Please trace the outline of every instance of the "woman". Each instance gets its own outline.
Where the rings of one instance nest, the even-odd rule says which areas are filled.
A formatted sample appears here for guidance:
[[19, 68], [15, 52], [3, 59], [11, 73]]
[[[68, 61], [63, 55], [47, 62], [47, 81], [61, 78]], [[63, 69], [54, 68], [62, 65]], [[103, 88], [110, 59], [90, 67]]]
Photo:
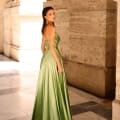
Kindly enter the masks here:
[[33, 112], [32, 116], [32, 120], [72, 120], [72, 116], [71, 115], [69, 98], [68, 93], [68, 89], [66, 83], [66, 77], [63, 64], [62, 57], [60, 52], [58, 46], [60, 39], [60, 38], [57, 32], [56, 31], [54, 22], [55, 18], [55, 12], [53, 8], [51, 7], [46, 7], [43, 9], [42, 16], [43, 14], [43, 19], [42, 36], [43, 36], [41, 48], [43, 53], [42, 59], [41, 60], [39, 78], [37, 84], [36, 97]]

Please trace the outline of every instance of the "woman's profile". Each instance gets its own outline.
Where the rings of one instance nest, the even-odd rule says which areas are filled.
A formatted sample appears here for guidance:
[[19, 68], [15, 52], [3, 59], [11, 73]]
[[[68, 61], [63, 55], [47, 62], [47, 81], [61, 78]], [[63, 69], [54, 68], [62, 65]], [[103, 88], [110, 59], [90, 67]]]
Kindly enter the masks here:
[[55, 20], [55, 11], [53, 7], [49, 6], [47, 7], [45, 7], [42, 12], [43, 19], [42, 36], [42, 40], [41, 49], [43, 54], [40, 65], [39, 77], [38, 77], [36, 93], [35, 101], [32, 116], [32, 120], [72, 120], [72, 117], [70, 109], [70, 103], [69, 99], [68, 90], [66, 82], [66, 76], [64, 68], [63, 63], [62, 57], [58, 47], [60, 41], [60, 37], [56, 30], [54, 22]]

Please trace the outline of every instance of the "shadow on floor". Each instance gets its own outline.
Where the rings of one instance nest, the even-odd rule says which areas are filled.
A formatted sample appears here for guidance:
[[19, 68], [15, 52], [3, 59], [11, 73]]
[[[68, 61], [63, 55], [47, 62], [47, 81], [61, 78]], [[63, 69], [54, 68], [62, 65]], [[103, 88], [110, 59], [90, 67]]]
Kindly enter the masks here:
[[99, 115], [100, 116], [101, 116], [108, 120], [112, 120], [112, 109], [108, 108], [110, 109], [104, 107], [104, 106], [101, 105], [95, 102], [91, 101], [89, 102], [84, 103], [73, 105], [71, 107], [72, 115], [74, 116], [75, 115], [87, 112], [91, 111], [89, 112], [93, 112]]

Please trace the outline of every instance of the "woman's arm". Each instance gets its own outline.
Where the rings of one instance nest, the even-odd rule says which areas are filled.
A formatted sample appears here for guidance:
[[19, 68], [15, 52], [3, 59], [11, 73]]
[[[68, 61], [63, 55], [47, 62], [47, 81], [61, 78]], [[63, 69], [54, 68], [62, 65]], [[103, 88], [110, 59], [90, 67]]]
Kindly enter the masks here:
[[41, 48], [43, 54], [45, 50], [45, 39], [43, 35], [42, 37], [42, 41]]
[[53, 27], [50, 31], [50, 49], [55, 60], [58, 66], [58, 68], [61, 72], [62, 68], [62, 67], [59, 59], [56, 53], [56, 49], [54, 45], [55, 33], [55, 29]]

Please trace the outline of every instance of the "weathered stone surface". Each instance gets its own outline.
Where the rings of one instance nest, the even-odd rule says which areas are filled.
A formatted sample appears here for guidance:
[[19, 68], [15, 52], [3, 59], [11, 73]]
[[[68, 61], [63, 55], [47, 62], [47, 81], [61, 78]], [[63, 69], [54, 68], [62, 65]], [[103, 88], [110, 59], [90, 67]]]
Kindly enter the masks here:
[[[75, 63], [82, 69], [84, 69], [79, 66], [84, 65], [86, 69], [81, 73], [82, 79], [83, 77], [87, 81], [82, 85], [81, 79], [76, 78], [76, 73], [72, 74], [74, 79], [70, 78], [69, 81], [74, 81], [75, 79], [79, 79], [78, 84], [81, 83], [79, 86], [80, 88], [91, 91], [93, 93], [98, 93], [104, 96], [109, 94], [109, 91], [112, 91], [114, 87], [114, 83], [111, 87], [111, 81], [115, 82], [115, 68], [116, 42], [115, 38], [116, 32], [116, 7], [115, 3], [111, 0], [102, 0], [98, 1], [94, 0], [84, 0], [84, 2], [81, 0], [74, 0], [76, 1], [68, 0], [65, 1], [61, 0], [60, 1], [54, 0], [50, 1], [46, 2], [45, 1], [44, 6], [52, 5], [56, 11], [56, 24], [57, 30], [61, 38], [60, 47], [59, 45], [64, 60], [68, 60], [68, 65], [69, 63], [71, 67], [71, 62]], [[23, 50], [27, 56], [27, 52], [32, 50], [34, 51], [39, 50], [38, 46], [34, 47], [30, 44], [34, 44], [30, 38], [34, 38], [34, 42], [36, 43], [37, 37], [36, 39], [37, 34], [35, 35], [31, 35], [31, 29], [39, 29], [36, 27], [41, 25], [37, 23], [43, 20], [36, 14], [26, 14], [28, 13], [22, 14], [21, 11], [20, 6], [7, 6], [4, 12], [4, 30], [5, 28], [4, 35], [4, 53], [8, 56], [13, 56], [16, 60], [20, 59], [19, 54], [23, 54]], [[103, 83], [99, 85], [101, 85], [102, 90], [98, 88], [98, 91], [86, 87], [88, 80], [91, 84], [92, 81], [90, 77], [86, 78], [85, 73], [86, 75], [87, 68], [92, 70], [95, 75], [99, 73], [100, 67], [102, 70], [102, 78], [96, 77], [95, 83], [90, 87], [94, 88], [93, 86], [99, 82], [99, 79], [102, 79]], [[29, 23], [29, 28], [28, 32], [25, 32], [25, 26]], [[23, 7], [26, 3], [22, 0], [21, 0]], [[32, 28], [32, 23], [36, 23], [36, 25]], [[78, 86], [73, 82], [72, 82], [74, 86]], [[25, 37], [22, 36], [26, 36], [26, 40]], [[29, 43], [29, 47], [27, 44]], [[14, 3], [9, 3], [12, 4]], [[27, 36], [32, 36], [28, 37]]]
[[10, 8], [15, 7], [20, 5], [20, 1], [18, 0], [6, 0], [6, 5], [5, 6], [6, 8]]
[[[31, 10], [30, 11], [28, 10], [24, 12], [25, 8], [26, 10], [25, 5], [27, 5], [29, 3], [30, 6], [28, 8], [29, 10], [31, 6], [32, 8], [32, 3], [36, 5], [36, 2], [38, 3], [42, 3], [42, 1], [27, 1], [22, 0], [19, 2], [21, 2], [20, 6], [16, 4], [19, 1], [17, 0], [15, 1], [9, 1], [5, 4], [9, 4], [7, 5], [4, 11], [4, 54], [13, 58], [16, 60], [22, 61], [26, 62], [29, 58], [29, 62], [32, 61], [33, 63], [33, 59], [30, 58], [36, 58], [35, 60], [38, 61], [37, 57], [39, 57], [41, 37], [41, 30], [40, 30], [42, 22], [42, 18], [40, 15], [41, 9], [39, 9], [40, 5], [37, 6], [37, 9]], [[11, 6], [8, 5], [11, 4]]]
[[3, 53], [3, 21], [4, 23], [3, 16], [3, 12], [5, 1], [6, 0], [2, 0], [1, 2], [0, 0], [0, 53]]
[[[76, 11], [72, 11], [71, 15], [70, 24], [70, 29], [71, 27], [70, 34], [70, 40], [74, 45], [71, 44], [71, 47], [75, 46], [73, 47], [75, 48], [73, 54], [75, 54], [75, 50], [77, 52], [76, 55], [77, 56], [79, 56], [77, 60], [76, 57], [72, 57], [72, 60], [78, 62], [83, 63], [96, 65], [101, 66], [105, 66], [105, 47], [106, 31], [106, 20], [105, 22], [106, 16], [105, 11], [98, 11], [100, 12], [93, 11], [87, 12], [89, 11], [83, 12], [79, 11], [75, 10]], [[74, 55], [70, 55], [73, 56], [75, 56]]]
[[11, 16], [11, 9], [7, 9], [5, 10], [4, 11], [4, 27], [3, 25], [4, 33], [4, 38], [3, 47], [3, 51], [5, 55], [10, 56], [10, 51], [12, 39], [12, 35], [11, 26], [12, 21]]
[[102, 11], [106, 9], [116, 9], [116, 5], [114, 1], [113, 3], [113, 0], [98, 0], [100, 1], [94, 0], [84, 0], [84, 3], [83, 0], [73, 0], [75, 1], [71, 0], [70, 1], [71, 6], [72, 4], [72, 9], [74, 9], [78, 8], [82, 11], [86, 11], [87, 9], [87, 11], [91, 10], [98, 11], [98, 10]]
[[0, 12], [0, 53], [4, 52], [3, 51], [3, 14], [1, 10]]
[[[52, 0], [45, 3], [44, 6], [53, 5], [55, 8], [58, 15], [57, 18], [56, 24], [58, 25], [57, 28], [60, 34], [62, 43], [61, 43], [60, 47], [64, 61], [67, 61], [66, 70], [67, 68], [67, 76], [69, 81], [68, 82], [75, 86], [83, 89], [103, 97], [107, 97], [113, 95], [114, 97], [115, 79], [115, 64], [116, 46], [116, 42], [115, 38], [116, 32], [116, 3], [111, 0], [102, 0], [98, 1], [94, 0], [84, 0], [84, 2], [81, 0], [68, 0], [65, 2], [62, 0], [58, 2], [56, 0]], [[78, 76], [78, 72], [73, 72], [75, 71], [80, 71], [79, 75]], [[91, 77], [91, 73], [93, 77], [92, 79]], [[93, 83], [93, 79], [94, 77], [94, 81]], [[80, 67], [83, 66], [85, 67]]]
[[113, 102], [113, 107], [111, 108], [113, 108], [112, 112], [113, 116], [112, 114], [112, 120], [119, 120], [120, 118], [120, 1], [119, 0], [115, 0], [117, 4], [117, 29], [116, 40], [117, 38], [116, 44], [117, 42], [116, 47], [116, 52], [117, 50], [116, 55], [116, 93], [115, 100]]
[[119, 120], [120, 118], [120, 111], [119, 113], [120, 109], [120, 101], [118, 100], [114, 100], [112, 106], [113, 106], [112, 109], [113, 113], [112, 116], [112, 120]]
[[66, 70], [67, 79], [70, 84], [74, 86], [82, 89], [92, 93], [98, 96], [103, 97], [110, 97], [110, 94], [112, 98], [114, 96], [114, 92], [113, 92], [115, 88], [115, 81], [113, 81], [115, 73], [113, 69], [106, 69], [99, 67], [89, 66], [91, 65], [80, 64], [72, 61], [64, 60], [65, 72]]

